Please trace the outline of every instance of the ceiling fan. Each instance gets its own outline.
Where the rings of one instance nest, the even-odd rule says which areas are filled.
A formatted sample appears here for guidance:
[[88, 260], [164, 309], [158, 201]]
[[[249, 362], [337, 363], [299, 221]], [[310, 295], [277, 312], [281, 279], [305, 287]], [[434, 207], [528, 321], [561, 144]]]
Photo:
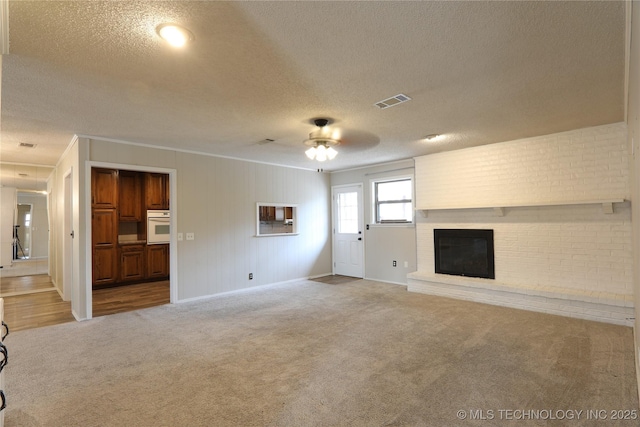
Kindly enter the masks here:
[[318, 118], [313, 120], [318, 129], [310, 133], [308, 139], [304, 141], [305, 145], [310, 146], [310, 148], [304, 152], [309, 159], [322, 162], [327, 160], [332, 160], [338, 153], [333, 147], [340, 144], [339, 135], [337, 131], [332, 131], [325, 126], [329, 123], [329, 120], [324, 118]]

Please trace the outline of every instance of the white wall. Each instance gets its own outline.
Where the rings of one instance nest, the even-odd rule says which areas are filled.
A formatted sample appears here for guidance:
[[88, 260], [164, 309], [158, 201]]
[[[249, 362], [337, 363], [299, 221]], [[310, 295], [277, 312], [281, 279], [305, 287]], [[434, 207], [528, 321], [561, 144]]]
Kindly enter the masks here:
[[[415, 226], [393, 225], [371, 225], [369, 230], [364, 231], [364, 243], [365, 263], [364, 276], [368, 279], [400, 284], [407, 284], [407, 273], [416, 271], [416, 251]], [[332, 172], [331, 177], [331, 186], [361, 183], [363, 186], [364, 224], [373, 224], [371, 207], [373, 195], [371, 193], [371, 180], [399, 176], [414, 176], [414, 163], [413, 160], [396, 162], [339, 172]], [[392, 260], [398, 261], [396, 268], [392, 266]], [[405, 260], [409, 266], [404, 267]]]
[[[130, 165], [132, 169], [150, 167], [176, 170], [176, 193], [171, 195], [172, 208], [177, 220], [177, 232], [195, 233], [195, 240], [177, 242], [177, 268], [178, 300], [188, 300], [229, 291], [327, 274], [331, 274], [331, 254], [329, 228], [330, 196], [329, 179], [327, 175], [315, 172], [190, 153], [95, 140], [80, 140], [87, 148], [87, 161], [103, 164]], [[290, 236], [256, 237], [256, 202], [298, 204], [298, 235]], [[90, 253], [90, 244], [81, 249]], [[248, 279], [249, 273], [253, 273], [253, 280]]]
[[[51, 201], [50, 222], [51, 226], [50, 235], [49, 259], [52, 281], [65, 301], [71, 300], [73, 315], [78, 319], [85, 319], [87, 315], [87, 295], [84, 283], [81, 279], [81, 274], [86, 267], [88, 257], [83, 244], [83, 238], [86, 234], [86, 228], [85, 211], [80, 199], [80, 194], [85, 190], [87, 183], [84, 172], [80, 166], [80, 159], [86, 157], [86, 149], [81, 145], [79, 140], [74, 138], [57, 164], [48, 183]], [[64, 252], [63, 239], [67, 237], [64, 233], [64, 191], [65, 175], [72, 173], [73, 198], [71, 202], [72, 208], [72, 220], [75, 237], [72, 242], [74, 257], [71, 283], [64, 283]]]
[[417, 195], [418, 207], [482, 207], [532, 203], [581, 201], [630, 197], [626, 133], [626, 124], [620, 123], [539, 137], [482, 146], [424, 156], [416, 159], [416, 178], [419, 183]]
[[[626, 124], [616, 124], [420, 157], [416, 159], [416, 195], [418, 206], [431, 208], [426, 217], [419, 220], [417, 231], [418, 273], [414, 276], [430, 283], [424, 287], [417, 281], [412, 290], [427, 291], [434, 281], [452, 286], [466, 286], [464, 293], [483, 288], [517, 293], [513, 301], [500, 303], [562, 314], [627, 324], [633, 293], [633, 263], [631, 229], [631, 209], [628, 202], [616, 203], [612, 214], [605, 213], [601, 204], [569, 204], [574, 202], [630, 198]], [[433, 234], [433, 228], [494, 228], [496, 280], [459, 278], [434, 273]], [[544, 294], [564, 301], [537, 301], [528, 305], [519, 300]], [[472, 209], [476, 207], [512, 206], [519, 204], [530, 206], [504, 208], [504, 216], [497, 216], [492, 209]], [[583, 306], [577, 311], [575, 301], [586, 303], [603, 302], [606, 306]], [[491, 301], [484, 293], [482, 301]], [[558, 206], [544, 206], [553, 201]]]

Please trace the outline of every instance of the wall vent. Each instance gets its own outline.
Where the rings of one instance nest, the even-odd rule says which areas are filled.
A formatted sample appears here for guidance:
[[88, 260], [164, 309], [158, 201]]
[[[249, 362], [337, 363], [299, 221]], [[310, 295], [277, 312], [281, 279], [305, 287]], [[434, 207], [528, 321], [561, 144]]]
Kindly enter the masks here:
[[374, 105], [381, 109], [383, 109], [391, 107], [408, 101], [412, 99], [406, 95], [402, 94], [399, 94], [384, 100], [375, 103]]
[[19, 147], [28, 148], [35, 148], [37, 144], [27, 143], [22, 142], [24, 143], [19, 143]]

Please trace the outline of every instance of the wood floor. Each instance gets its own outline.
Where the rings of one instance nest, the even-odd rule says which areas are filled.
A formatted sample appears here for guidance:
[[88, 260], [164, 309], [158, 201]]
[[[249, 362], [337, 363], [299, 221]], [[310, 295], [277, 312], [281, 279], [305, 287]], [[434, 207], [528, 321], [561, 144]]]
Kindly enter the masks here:
[[[12, 277], [0, 279], [0, 295], [5, 301], [5, 320], [9, 326], [11, 331], [16, 331], [74, 321], [76, 320], [71, 313], [71, 303], [63, 301], [47, 275], [34, 275], [32, 276]], [[103, 289], [93, 291], [93, 317], [97, 317], [117, 313], [136, 310], [170, 303], [170, 293], [169, 280], [154, 282]], [[317, 278], [312, 280], [327, 284], [338, 285], [358, 280], [357, 278], [335, 275]]]
[[[0, 295], [5, 301], [5, 320], [11, 331], [16, 331], [74, 321], [76, 320], [71, 313], [71, 303], [63, 301], [47, 275], [0, 278]], [[97, 290], [93, 292], [93, 317], [135, 310], [170, 303], [169, 280]]]
[[93, 292], [93, 317], [141, 309], [170, 303], [170, 283], [168, 279], [164, 281], [152, 282], [95, 290]]

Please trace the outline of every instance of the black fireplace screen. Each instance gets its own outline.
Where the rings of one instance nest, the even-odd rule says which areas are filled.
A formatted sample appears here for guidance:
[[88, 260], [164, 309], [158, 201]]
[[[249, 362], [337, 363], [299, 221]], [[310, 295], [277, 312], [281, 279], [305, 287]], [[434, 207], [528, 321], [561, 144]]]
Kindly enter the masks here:
[[493, 230], [473, 229], [434, 229], [435, 269], [436, 273], [484, 278], [495, 279], [494, 257]]

